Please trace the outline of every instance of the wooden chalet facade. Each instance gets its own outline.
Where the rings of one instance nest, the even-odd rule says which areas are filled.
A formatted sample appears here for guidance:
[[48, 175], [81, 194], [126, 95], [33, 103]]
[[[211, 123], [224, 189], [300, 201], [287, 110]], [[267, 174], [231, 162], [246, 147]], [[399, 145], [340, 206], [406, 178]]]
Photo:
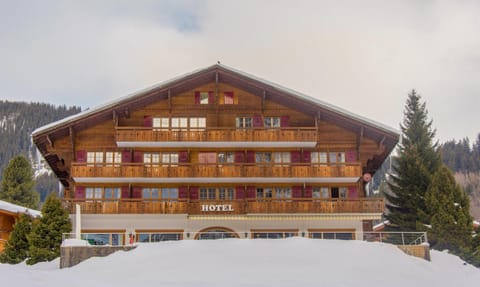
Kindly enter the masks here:
[[371, 220], [379, 219], [384, 209], [383, 199], [366, 197], [364, 189], [365, 180], [376, 171], [397, 143], [399, 136], [396, 131], [315, 99], [221, 64], [217, 64], [163, 83], [112, 103], [79, 114], [37, 129], [32, 135], [35, 143], [65, 188], [63, 202], [73, 215], [76, 204], [80, 204], [82, 212], [82, 232], [126, 234], [132, 232], [138, 233], [140, 242], [154, 240], [154, 234], [176, 234], [176, 239], [206, 231], [225, 231], [240, 237], [268, 234], [287, 236], [300, 233], [315, 236], [316, 232], [360, 232], [371, 227]]

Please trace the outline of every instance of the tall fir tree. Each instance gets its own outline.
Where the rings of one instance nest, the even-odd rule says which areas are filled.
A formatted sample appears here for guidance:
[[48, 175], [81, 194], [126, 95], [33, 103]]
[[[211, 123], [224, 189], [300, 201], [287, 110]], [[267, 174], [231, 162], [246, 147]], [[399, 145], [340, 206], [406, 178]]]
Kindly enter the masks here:
[[60, 255], [60, 247], [62, 240], [62, 234], [67, 233], [71, 231], [71, 224], [67, 213], [61, 206], [61, 202], [55, 193], [51, 193], [47, 198], [45, 203], [42, 208], [42, 217], [33, 224], [32, 230], [28, 237], [29, 245], [30, 245], [29, 252], [30, 257], [27, 261], [27, 264], [34, 264], [45, 261], [50, 261], [56, 258]]
[[27, 237], [31, 230], [32, 220], [31, 216], [27, 214], [21, 214], [13, 226], [13, 230], [3, 252], [0, 255], [0, 262], [4, 263], [13, 264], [17, 264], [23, 261], [28, 258], [29, 243]]
[[469, 199], [465, 193], [455, 181], [451, 171], [446, 166], [442, 166], [432, 177], [432, 181], [425, 196], [428, 214], [431, 214], [431, 229], [429, 233], [430, 242], [433, 248], [441, 250], [448, 249], [457, 254], [471, 247], [472, 233], [472, 218], [469, 212], [470, 206]]
[[429, 223], [428, 216], [426, 213], [425, 195], [430, 184], [432, 175], [437, 171], [441, 164], [440, 156], [436, 149], [436, 143], [434, 143], [435, 131], [432, 127], [432, 121], [428, 119], [428, 113], [426, 109], [426, 104], [421, 102], [421, 97], [413, 89], [408, 96], [404, 113], [404, 119], [401, 125], [402, 138], [389, 180], [390, 194], [386, 194], [388, 213], [386, 217], [390, 222], [390, 229], [396, 230], [409, 231], [423, 230], [423, 224]]
[[39, 194], [34, 189], [34, 182], [33, 171], [30, 162], [23, 155], [19, 155], [11, 159], [7, 167], [4, 171], [2, 181], [0, 192], [0, 199], [16, 204], [35, 209], [38, 208], [39, 202]]

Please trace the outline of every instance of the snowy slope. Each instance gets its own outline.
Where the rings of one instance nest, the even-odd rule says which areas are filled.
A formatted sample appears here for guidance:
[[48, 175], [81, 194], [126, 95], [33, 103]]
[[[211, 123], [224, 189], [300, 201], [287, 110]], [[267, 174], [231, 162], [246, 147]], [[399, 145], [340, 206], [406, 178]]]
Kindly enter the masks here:
[[128, 252], [118, 252], [108, 257], [90, 259], [74, 267], [61, 270], [57, 269], [58, 261], [36, 265], [31, 267], [20, 264], [16, 266], [0, 265], [0, 277], [6, 286], [42, 286], [57, 287], [111, 286], [121, 287], [142, 286], [282, 286], [367, 286], [371, 287], [400, 286], [429, 286], [444, 287], [479, 286], [480, 278], [480, 270], [465, 264], [456, 257], [445, 253], [432, 252], [432, 262], [427, 261], [406, 255], [395, 247], [387, 244], [356, 241], [312, 240], [300, 238], [292, 238], [284, 240], [241, 240], [235, 239], [204, 241], [187, 240], [183, 241], [142, 244], [135, 250]]

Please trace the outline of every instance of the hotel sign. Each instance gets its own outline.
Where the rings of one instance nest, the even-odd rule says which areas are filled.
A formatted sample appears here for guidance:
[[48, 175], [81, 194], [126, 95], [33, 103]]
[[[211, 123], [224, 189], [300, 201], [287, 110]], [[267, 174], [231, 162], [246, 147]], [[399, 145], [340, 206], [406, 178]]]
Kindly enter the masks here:
[[231, 204], [222, 204], [218, 205], [212, 204], [202, 204], [201, 207], [201, 211], [204, 212], [233, 212], [234, 210]]

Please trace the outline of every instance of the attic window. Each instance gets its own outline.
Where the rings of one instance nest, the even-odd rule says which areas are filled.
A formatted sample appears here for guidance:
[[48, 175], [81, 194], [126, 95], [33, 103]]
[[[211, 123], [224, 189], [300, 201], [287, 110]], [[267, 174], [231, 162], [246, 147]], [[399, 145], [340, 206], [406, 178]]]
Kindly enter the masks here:
[[228, 105], [230, 104], [234, 104], [234, 93], [232, 92], [224, 92], [224, 104]]
[[209, 102], [209, 97], [208, 92], [200, 92], [200, 104], [208, 104]]

